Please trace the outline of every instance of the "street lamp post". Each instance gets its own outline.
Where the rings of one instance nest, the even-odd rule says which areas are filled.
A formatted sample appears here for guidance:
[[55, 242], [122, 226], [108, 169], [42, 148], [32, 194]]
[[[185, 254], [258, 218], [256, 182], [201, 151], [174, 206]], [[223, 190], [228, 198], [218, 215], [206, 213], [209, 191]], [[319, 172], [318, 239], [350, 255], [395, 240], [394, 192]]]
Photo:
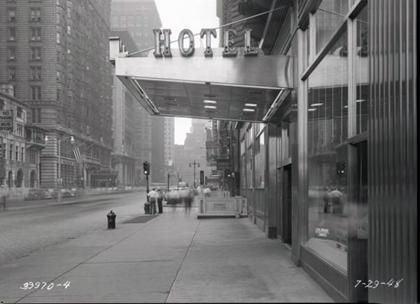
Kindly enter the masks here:
[[197, 167], [195, 166], [200, 167], [200, 164], [194, 160], [193, 163], [189, 163], [189, 167], [193, 166], [193, 170], [194, 184], [194, 190], [196, 187], [196, 172], [195, 174], [196, 170], [195, 172], [196, 168]]
[[177, 190], [179, 190], [179, 173], [177, 170]]

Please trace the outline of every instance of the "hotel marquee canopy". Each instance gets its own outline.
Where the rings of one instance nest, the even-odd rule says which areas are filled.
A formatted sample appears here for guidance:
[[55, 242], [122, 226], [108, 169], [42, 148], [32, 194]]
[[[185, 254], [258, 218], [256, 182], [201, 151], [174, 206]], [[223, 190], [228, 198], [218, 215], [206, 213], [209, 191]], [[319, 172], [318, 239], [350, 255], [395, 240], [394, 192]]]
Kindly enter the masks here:
[[[244, 121], [268, 122], [277, 109], [287, 97], [292, 87], [292, 58], [287, 56], [266, 56], [259, 50], [257, 56], [244, 56], [244, 50], [238, 48], [238, 55], [234, 57], [223, 57], [223, 48], [213, 48], [213, 57], [204, 57], [204, 49], [196, 49], [194, 54], [188, 57], [182, 56], [178, 50], [172, 50], [172, 57], [155, 57], [151, 51], [147, 57], [129, 57], [120, 52], [119, 39], [111, 38], [111, 61], [115, 63], [115, 73], [137, 100], [150, 114], [154, 115]], [[113, 49], [113, 40], [117, 42], [117, 47]]]

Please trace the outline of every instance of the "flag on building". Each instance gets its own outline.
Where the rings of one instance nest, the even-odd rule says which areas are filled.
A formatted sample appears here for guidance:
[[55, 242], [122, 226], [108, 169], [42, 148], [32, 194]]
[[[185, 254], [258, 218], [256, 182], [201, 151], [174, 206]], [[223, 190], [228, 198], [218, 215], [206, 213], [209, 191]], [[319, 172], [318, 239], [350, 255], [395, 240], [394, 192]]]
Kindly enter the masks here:
[[78, 146], [74, 146], [73, 150], [74, 156], [77, 162], [81, 162], [82, 161], [80, 151]]

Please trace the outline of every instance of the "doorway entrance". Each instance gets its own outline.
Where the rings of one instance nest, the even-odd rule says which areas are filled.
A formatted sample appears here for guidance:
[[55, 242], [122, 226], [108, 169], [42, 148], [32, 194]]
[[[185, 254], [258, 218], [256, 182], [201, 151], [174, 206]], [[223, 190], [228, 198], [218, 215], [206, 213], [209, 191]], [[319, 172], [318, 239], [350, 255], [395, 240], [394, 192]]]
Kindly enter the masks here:
[[292, 237], [291, 233], [292, 227], [292, 175], [292, 169], [291, 165], [286, 165], [288, 166], [283, 167], [283, 178], [282, 187], [283, 185], [282, 206], [283, 211], [282, 214], [282, 241], [290, 246], [292, 242]]

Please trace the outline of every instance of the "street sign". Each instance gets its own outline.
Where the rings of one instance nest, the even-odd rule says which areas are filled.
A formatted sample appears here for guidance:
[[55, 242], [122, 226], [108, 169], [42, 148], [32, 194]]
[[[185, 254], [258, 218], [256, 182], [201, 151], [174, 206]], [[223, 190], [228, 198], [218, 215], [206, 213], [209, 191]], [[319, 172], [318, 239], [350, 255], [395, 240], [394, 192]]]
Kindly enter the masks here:
[[4, 131], [13, 132], [13, 115], [12, 110], [2, 110], [4, 111], [0, 111], [0, 131]]

